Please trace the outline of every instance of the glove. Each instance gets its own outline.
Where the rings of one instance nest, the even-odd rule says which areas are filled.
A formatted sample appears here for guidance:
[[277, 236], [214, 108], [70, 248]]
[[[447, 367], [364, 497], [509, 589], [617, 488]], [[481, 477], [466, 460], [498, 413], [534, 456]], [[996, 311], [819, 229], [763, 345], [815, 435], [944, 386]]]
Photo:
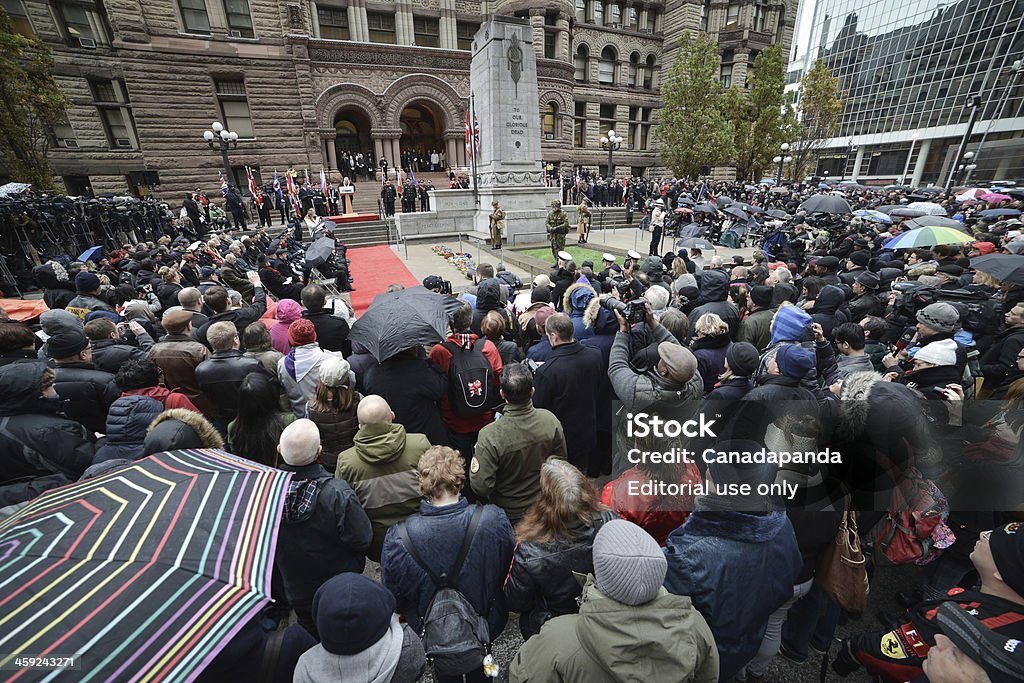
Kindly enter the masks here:
[[831, 665], [834, 672], [839, 676], [844, 678], [858, 670], [861, 666], [851, 652], [849, 641], [843, 641]]

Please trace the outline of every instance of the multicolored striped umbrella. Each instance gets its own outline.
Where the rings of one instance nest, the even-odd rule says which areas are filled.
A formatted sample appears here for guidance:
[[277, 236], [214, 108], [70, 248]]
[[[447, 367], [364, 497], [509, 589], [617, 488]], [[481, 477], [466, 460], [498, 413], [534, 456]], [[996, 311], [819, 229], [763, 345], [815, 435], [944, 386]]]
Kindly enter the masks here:
[[974, 238], [964, 232], [949, 227], [933, 226], [927, 226], [907, 231], [890, 240], [884, 245], [884, 249], [903, 249], [934, 246], [941, 244], [959, 244], [973, 242]]
[[[47, 492], [0, 524], [0, 654], [0, 666], [12, 666], [15, 656], [73, 656], [75, 670], [62, 673], [79, 681], [191, 681], [207, 666], [233, 635], [268, 603], [278, 527], [290, 475], [216, 450], [182, 450], [155, 454], [125, 468]], [[23, 668], [6, 680], [43, 680], [45, 672]]]

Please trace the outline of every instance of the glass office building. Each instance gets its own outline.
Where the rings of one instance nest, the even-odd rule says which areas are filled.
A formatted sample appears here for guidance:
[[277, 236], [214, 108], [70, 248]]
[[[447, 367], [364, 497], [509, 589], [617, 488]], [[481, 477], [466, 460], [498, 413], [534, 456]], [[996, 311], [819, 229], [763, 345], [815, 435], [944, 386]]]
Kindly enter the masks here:
[[[881, 184], [903, 180], [915, 185], [946, 183], [955, 167], [954, 182], [1015, 180], [1024, 185], [1024, 65], [1024, 0], [962, 0], [953, 3], [936, 0], [818, 0], [809, 41], [809, 57], [820, 56], [840, 79], [846, 100], [837, 135], [825, 143], [818, 162], [817, 174]], [[958, 169], [964, 163], [961, 153], [971, 151], [976, 167], [967, 179]], [[977, 110], [969, 144], [958, 153], [960, 143], [974, 112], [968, 103], [976, 103]]]

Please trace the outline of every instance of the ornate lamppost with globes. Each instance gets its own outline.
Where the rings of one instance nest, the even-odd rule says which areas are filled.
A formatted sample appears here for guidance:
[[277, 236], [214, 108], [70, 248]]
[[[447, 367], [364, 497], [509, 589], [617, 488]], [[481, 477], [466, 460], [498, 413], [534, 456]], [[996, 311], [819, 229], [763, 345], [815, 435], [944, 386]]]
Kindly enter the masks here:
[[211, 151], [219, 152], [221, 156], [224, 172], [224, 177], [229, 183], [233, 183], [232, 174], [228, 156], [228, 150], [237, 148], [238, 134], [227, 130], [219, 121], [214, 121], [211, 126], [212, 130], [208, 130], [203, 133], [203, 138], [208, 145]]
[[959, 182], [961, 184], [965, 184], [973, 171], [976, 169], [977, 165], [972, 161], [976, 153], [969, 151], [962, 154], [962, 161], [957, 167]]
[[776, 182], [776, 186], [781, 186], [782, 182], [783, 167], [785, 163], [789, 163], [792, 162], [792, 156], [786, 155], [790, 147], [788, 143], [782, 143], [780, 147], [780, 154], [773, 158], [774, 163], [778, 164], [778, 168]]
[[614, 151], [620, 148], [624, 139], [616, 134], [613, 129], [608, 131], [607, 136], [602, 136], [600, 140], [602, 148], [608, 150], [608, 172], [607, 177], [614, 180], [614, 173], [615, 169], [614, 165], [613, 156]]

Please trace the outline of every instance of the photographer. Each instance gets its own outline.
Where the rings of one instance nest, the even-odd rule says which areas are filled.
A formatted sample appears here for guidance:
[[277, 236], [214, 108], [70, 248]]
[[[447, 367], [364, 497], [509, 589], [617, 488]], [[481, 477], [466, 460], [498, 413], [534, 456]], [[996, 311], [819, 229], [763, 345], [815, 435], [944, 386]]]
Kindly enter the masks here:
[[[138, 321], [116, 324], [108, 317], [100, 317], [85, 323], [84, 333], [91, 342], [93, 356], [91, 361], [98, 369], [114, 374], [128, 361], [148, 358], [148, 349], [154, 345], [154, 340]], [[128, 341], [128, 333], [133, 334], [137, 343], [133, 344]]]
[[610, 350], [608, 373], [614, 390], [619, 399], [629, 405], [641, 402], [651, 402], [669, 398], [680, 400], [701, 399], [703, 384], [697, 372], [697, 362], [692, 353], [678, 342], [655, 318], [649, 305], [644, 302], [644, 323], [657, 344], [658, 358], [656, 365], [646, 368], [634, 368], [629, 361], [633, 355], [630, 342], [630, 325], [619, 310], [614, 311], [620, 327]]

